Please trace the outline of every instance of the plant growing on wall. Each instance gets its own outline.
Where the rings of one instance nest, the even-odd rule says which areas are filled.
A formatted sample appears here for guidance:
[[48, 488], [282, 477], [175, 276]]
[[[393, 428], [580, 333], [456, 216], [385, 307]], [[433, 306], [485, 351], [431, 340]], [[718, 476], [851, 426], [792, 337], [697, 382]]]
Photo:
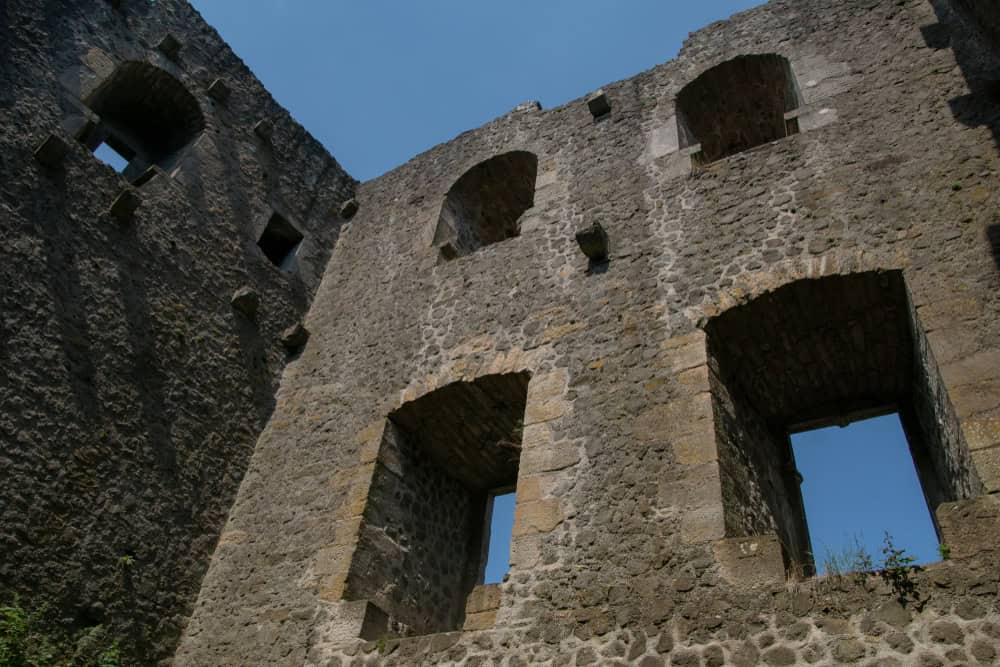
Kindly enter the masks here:
[[43, 627], [42, 618], [45, 612], [44, 608], [30, 612], [24, 609], [16, 598], [11, 605], [0, 607], [0, 667], [121, 667], [121, 657], [117, 642], [109, 642], [103, 627], [99, 625], [82, 630], [68, 637], [54, 638]]

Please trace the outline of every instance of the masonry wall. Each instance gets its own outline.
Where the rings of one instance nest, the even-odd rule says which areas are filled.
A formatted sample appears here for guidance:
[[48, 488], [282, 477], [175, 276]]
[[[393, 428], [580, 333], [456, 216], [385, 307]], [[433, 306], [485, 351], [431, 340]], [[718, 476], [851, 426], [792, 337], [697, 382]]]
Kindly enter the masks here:
[[[335, 214], [341, 201], [353, 195], [355, 182], [270, 96], [210, 27], [184, 2], [40, 2], [13, 0], [0, 6], [0, 481], [0, 602], [18, 594], [24, 607], [48, 606], [47, 618], [60, 632], [105, 625], [109, 638], [121, 638], [128, 664], [153, 664], [170, 659], [261, 428], [270, 415], [285, 354], [280, 333], [303, 317], [344, 222]], [[83, 113], [80, 100], [127, 61], [147, 62], [178, 80], [197, 99], [206, 127], [166, 171], [135, 190], [142, 201], [131, 220], [120, 221], [106, 211], [129, 184], [73, 137]], [[281, 210], [305, 235], [294, 273], [282, 273], [258, 251], [256, 239], [273, 210]], [[56, 166], [46, 168], [32, 153], [50, 133], [63, 138], [70, 151]], [[245, 317], [229, 304], [240, 287], [250, 287], [260, 298], [256, 317]], [[156, 47], [168, 33], [182, 45], [173, 59]], [[270, 140], [255, 134], [252, 127], [263, 118], [274, 122]], [[231, 93], [224, 103], [207, 92], [217, 78]]]
[[[274, 415], [261, 436], [175, 660], [177, 665], [261, 664], [597, 664], [684, 665], [830, 663], [898, 664], [993, 661], [1000, 645], [995, 532], [1000, 418], [997, 265], [990, 239], [997, 205], [997, 110], [990, 98], [971, 93], [962, 48], [973, 40], [944, 2], [776, 1], [693, 34], [676, 60], [605, 88], [611, 114], [596, 122], [583, 99], [544, 112], [529, 104], [421, 155], [359, 189], [360, 214], [340, 238], [307, 320], [314, 337], [284, 375]], [[944, 540], [953, 544], [953, 558], [918, 575], [922, 601], [901, 605], [880, 580], [790, 581], [774, 534], [726, 537], [725, 496], [704, 331], [712, 317], [797, 280], [889, 270], [901, 272], [983, 490], [937, 510]], [[386, 416], [399, 406], [457, 380], [517, 371], [530, 371], [510, 572], [493, 628], [367, 643], [356, 638], [373, 609], [344, 596]], [[746, 53], [776, 53], [788, 58], [804, 98], [796, 116], [800, 133], [695, 169], [678, 141], [674, 99], [683, 86], [717, 63]], [[441, 263], [433, 235], [447, 191], [466, 171], [490, 157], [514, 150], [535, 152], [539, 161], [534, 204], [520, 219], [520, 235]], [[600, 222], [610, 236], [610, 263], [591, 268], [574, 241], [575, 230]]]

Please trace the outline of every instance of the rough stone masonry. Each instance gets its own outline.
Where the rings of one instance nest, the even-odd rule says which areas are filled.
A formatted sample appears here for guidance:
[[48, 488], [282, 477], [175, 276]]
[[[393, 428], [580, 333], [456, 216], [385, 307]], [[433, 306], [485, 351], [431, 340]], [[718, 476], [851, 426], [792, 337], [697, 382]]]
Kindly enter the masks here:
[[[692, 34], [676, 59], [551, 111], [529, 103], [360, 185], [278, 105], [212, 29], [183, 0], [10, 0], [0, 5], [0, 369], [0, 595], [51, 610], [64, 631], [106, 625], [122, 638], [129, 665], [364, 665], [990, 665], [1000, 662], [1000, 196], [1000, 12], [990, 0], [776, 0]], [[911, 574], [916, 589], [904, 592], [877, 576], [817, 578], [788, 433], [881, 411], [899, 411], [927, 503], [949, 558]], [[481, 584], [487, 515], [494, 493], [517, 490], [511, 569], [503, 584]], [[92, 154], [110, 146], [129, 163], [118, 173]]]

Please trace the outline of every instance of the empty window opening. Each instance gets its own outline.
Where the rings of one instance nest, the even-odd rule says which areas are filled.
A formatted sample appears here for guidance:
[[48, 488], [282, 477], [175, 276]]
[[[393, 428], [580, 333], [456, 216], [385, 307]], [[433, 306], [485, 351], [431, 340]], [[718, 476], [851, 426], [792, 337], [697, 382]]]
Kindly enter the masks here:
[[700, 145], [700, 151], [695, 154], [695, 160], [703, 165], [798, 132], [795, 118], [786, 121], [786, 114], [800, 106], [800, 98], [790, 64], [784, 57], [773, 54], [739, 56], [709, 69], [681, 90], [676, 99], [679, 140], [681, 148]]
[[514, 522], [515, 492], [502, 492], [492, 495], [487, 518], [488, 535], [484, 573], [482, 583], [487, 584], [501, 583], [509, 570], [510, 564], [511, 540]]
[[439, 250], [440, 258], [446, 261], [470, 254], [482, 247], [518, 236], [520, 232], [520, 219], [524, 212], [534, 205], [535, 185], [537, 173], [537, 157], [531, 152], [515, 151], [494, 157], [471, 168], [450, 189], [441, 210], [433, 243]]
[[111, 167], [116, 171], [120, 173], [125, 171], [129, 164], [130, 160], [112, 147], [107, 143], [101, 142], [94, 151], [94, 155], [100, 160]]
[[[516, 485], [528, 380], [527, 372], [484, 376], [472, 382], [456, 382], [401, 406], [387, 420], [348, 577], [345, 597], [367, 600], [387, 614], [394, 635], [417, 635], [462, 629], [470, 594], [487, 576], [501, 580], [508, 566], [510, 529], [498, 524], [512, 521], [511, 500], [504, 494]], [[487, 543], [498, 556], [489, 565]], [[489, 508], [491, 498], [495, 499], [493, 512]], [[487, 536], [487, 531], [497, 536], [496, 541]]]
[[[706, 329], [725, 524], [728, 537], [768, 534], [778, 537], [791, 573], [813, 573], [815, 548], [824, 548], [810, 542], [797, 462], [790, 434], [885, 414], [887, 406], [899, 413], [924, 499], [910, 510], [915, 514], [936, 509], [941, 503], [972, 497], [982, 492], [967, 446], [900, 272], [888, 271], [798, 280], [711, 319]], [[864, 458], [854, 462], [860, 467], [867, 464]]]
[[893, 413], [854, 422], [844, 427], [834, 426], [792, 434], [791, 438], [796, 466], [802, 478], [801, 488], [808, 528], [817, 574], [842, 574], [860, 567], [864, 561], [860, 558], [859, 549], [877, 565], [883, 557], [884, 536], [889, 535], [892, 543], [921, 564], [939, 560], [938, 536], [924, 497], [905, 434], [898, 413]]
[[258, 245], [266, 257], [276, 266], [285, 271], [290, 271], [292, 267], [292, 261], [299, 246], [304, 237], [298, 230], [280, 215], [275, 213], [270, 218], [258, 241]]
[[165, 71], [148, 63], [131, 61], [123, 63], [84, 101], [101, 119], [97, 133], [84, 139], [91, 145], [102, 142], [108, 144], [129, 161], [129, 175], [137, 176], [153, 165], [168, 168], [180, 150], [196, 138], [206, 125], [198, 102], [182, 83]]

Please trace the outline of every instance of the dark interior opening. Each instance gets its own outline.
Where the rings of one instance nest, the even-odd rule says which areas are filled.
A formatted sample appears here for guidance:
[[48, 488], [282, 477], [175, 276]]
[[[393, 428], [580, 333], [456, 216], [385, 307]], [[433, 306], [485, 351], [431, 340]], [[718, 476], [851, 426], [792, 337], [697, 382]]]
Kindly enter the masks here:
[[790, 64], [784, 57], [773, 54], [739, 56], [709, 69], [681, 90], [676, 99], [680, 148], [701, 144], [697, 162], [709, 163], [798, 132], [796, 120], [786, 121], [785, 115], [799, 106], [799, 96]]
[[487, 518], [489, 501], [497, 489], [512, 489], [516, 484], [528, 381], [528, 373], [488, 375], [471, 382], [455, 382], [400, 407], [388, 418], [356, 548], [348, 576], [347, 591], [348, 599], [366, 599], [386, 613], [395, 634], [416, 635], [460, 629], [463, 625], [467, 600], [474, 587], [482, 582], [488, 536]]
[[299, 245], [304, 238], [302, 234], [281, 215], [274, 213], [269, 220], [258, 241], [258, 245], [266, 257], [276, 266], [284, 270], [290, 270], [290, 261]]
[[775, 533], [782, 543], [789, 567], [811, 574], [813, 558], [789, 433], [845, 423], [898, 408], [927, 505], [932, 512], [940, 503], [974, 496], [982, 491], [950, 402], [911, 302], [901, 272], [887, 271], [798, 280], [719, 315], [706, 325], [712, 391], [727, 535], [734, 537]]
[[535, 184], [537, 173], [537, 157], [531, 152], [515, 151], [494, 157], [479, 164], [467, 171], [450, 189], [443, 204], [435, 234], [434, 244], [439, 250], [441, 259], [445, 261], [470, 254], [482, 247], [517, 236], [520, 232], [519, 220], [523, 213], [534, 205]]
[[163, 167], [175, 153], [189, 143], [203, 130], [205, 123], [199, 104], [192, 94], [175, 78], [164, 70], [144, 62], [131, 61], [121, 64], [107, 80], [84, 101], [101, 119], [97, 141], [106, 143], [131, 161], [140, 160], [136, 168], [141, 171], [153, 164]]

